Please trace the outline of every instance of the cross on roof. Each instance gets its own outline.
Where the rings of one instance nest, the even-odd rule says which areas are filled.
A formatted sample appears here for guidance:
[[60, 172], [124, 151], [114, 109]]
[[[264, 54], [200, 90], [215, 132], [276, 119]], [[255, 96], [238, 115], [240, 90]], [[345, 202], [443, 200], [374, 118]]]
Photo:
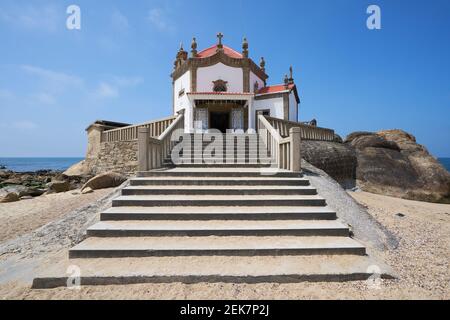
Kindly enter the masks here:
[[221, 46], [222, 45], [222, 41], [223, 35], [220, 31], [217, 35], [217, 37], [219, 41], [218, 45]]

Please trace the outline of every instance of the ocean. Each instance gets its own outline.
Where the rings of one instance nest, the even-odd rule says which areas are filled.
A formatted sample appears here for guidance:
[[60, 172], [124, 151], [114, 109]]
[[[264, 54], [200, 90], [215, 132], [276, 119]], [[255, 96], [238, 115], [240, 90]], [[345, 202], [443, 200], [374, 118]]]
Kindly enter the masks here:
[[84, 159], [82, 158], [75, 158], [71, 157], [69, 158], [64, 158], [0, 158], [0, 167], [4, 166], [9, 170], [20, 172], [33, 172], [41, 170], [66, 171], [65, 170]]
[[450, 172], [450, 158], [438, 158], [438, 159], [443, 165], [447, 170], [448, 171]]
[[[40, 170], [45, 170], [64, 171], [74, 164], [78, 163], [80, 161], [84, 158], [76, 158], [70, 157], [72, 158], [0, 158], [0, 167], [3, 166], [10, 170], [18, 172], [34, 172]], [[438, 159], [450, 173], [450, 158], [438, 158]]]

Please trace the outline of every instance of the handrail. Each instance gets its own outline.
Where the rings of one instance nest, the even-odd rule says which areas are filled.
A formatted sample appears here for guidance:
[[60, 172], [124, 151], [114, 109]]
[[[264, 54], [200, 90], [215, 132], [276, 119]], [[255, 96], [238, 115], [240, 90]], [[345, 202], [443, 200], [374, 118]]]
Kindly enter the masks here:
[[295, 172], [301, 171], [300, 146], [300, 129], [297, 127], [293, 127], [289, 129], [288, 137], [283, 138], [280, 134], [279, 130], [273, 127], [271, 123], [266, 118], [264, 115], [259, 115], [257, 120], [258, 122], [258, 133], [263, 142], [266, 146], [271, 158], [272, 163], [279, 169], [289, 170]]
[[289, 130], [294, 127], [300, 128], [300, 134], [302, 140], [309, 140], [330, 141], [334, 141], [335, 135], [334, 130], [325, 128], [317, 127], [309, 125], [302, 123], [275, 118], [266, 116], [267, 121], [271, 124], [275, 130], [278, 130], [281, 136], [285, 137], [289, 136]]
[[169, 127], [175, 120], [177, 116], [172, 116], [161, 119], [153, 121], [135, 125], [114, 129], [108, 130], [103, 132], [101, 138], [101, 142], [131, 141], [138, 139], [138, 132], [140, 128], [148, 128], [150, 137], [157, 137]]
[[157, 138], [150, 136], [149, 128], [143, 127], [139, 128], [138, 133], [138, 167], [139, 171], [146, 171], [163, 167], [164, 161], [170, 154], [175, 144], [171, 139], [172, 134], [175, 130], [184, 128], [184, 113], [180, 113], [174, 120]]

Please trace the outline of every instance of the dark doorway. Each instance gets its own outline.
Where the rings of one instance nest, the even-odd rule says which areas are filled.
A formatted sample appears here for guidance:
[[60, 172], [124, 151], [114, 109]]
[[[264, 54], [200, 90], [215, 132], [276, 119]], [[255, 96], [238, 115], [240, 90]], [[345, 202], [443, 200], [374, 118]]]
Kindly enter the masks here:
[[210, 128], [212, 129], [216, 129], [222, 132], [222, 133], [226, 133], [226, 131], [229, 127], [229, 112], [211, 112], [210, 115]]

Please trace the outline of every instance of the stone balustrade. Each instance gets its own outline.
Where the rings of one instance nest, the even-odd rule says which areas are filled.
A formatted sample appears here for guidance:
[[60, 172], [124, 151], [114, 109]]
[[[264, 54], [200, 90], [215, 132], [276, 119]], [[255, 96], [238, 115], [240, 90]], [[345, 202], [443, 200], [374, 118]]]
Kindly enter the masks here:
[[301, 155], [300, 151], [301, 139], [301, 131], [299, 127], [290, 127], [286, 137], [281, 136], [278, 130], [276, 130], [265, 116], [259, 115], [257, 120], [258, 122], [258, 134], [267, 147], [269, 154], [270, 154], [272, 163], [278, 168], [295, 172], [301, 172]]
[[300, 136], [302, 140], [332, 141], [334, 141], [335, 137], [334, 130], [330, 129], [312, 126], [297, 122], [283, 120], [281, 119], [269, 117], [266, 116], [267, 121], [269, 122], [274, 129], [278, 131], [281, 137], [288, 137], [290, 129], [294, 127], [299, 128], [300, 132]]
[[175, 120], [176, 116], [170, 117], [154, 121], [142, 124], [130, 126], [109, 130], [102, 132], [101, 142], [108, 142], [127, 141], [138, 140], [138, 135], [139, 129], [143, 128], [147, 129], [150, 137], [156, 138], [160, 136]]

